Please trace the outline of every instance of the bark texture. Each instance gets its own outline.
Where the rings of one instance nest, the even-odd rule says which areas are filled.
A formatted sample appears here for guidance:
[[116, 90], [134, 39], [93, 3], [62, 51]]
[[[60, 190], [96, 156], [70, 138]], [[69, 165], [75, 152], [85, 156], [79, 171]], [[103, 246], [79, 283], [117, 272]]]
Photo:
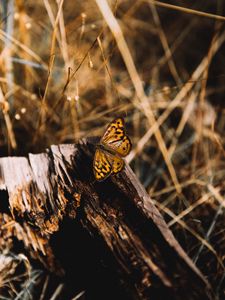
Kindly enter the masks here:
[[[13, 249], [15, 238], [23, 243], [24, 247], [31, 257], [37, 259], [47, 268], [55, 272], [62, 273], [63, 269], [55, 258], [55, 249], [50, 242], [51, 238], [60, 230], [61, 222], [66, 218], [70, 218], [79, 224], [80, 231], [79, 236], [84, 233], [91, 237], [91, 242], [101, 255], [104, 263], [110, 265], [113, 272], [124, 289], [128, 299], [211, 299], [210, 288], [205, 278], [180, 246], [152, 201], [128, 165], [119, 175], [110, 177], [102, 182], [96, 182], [93, 176], [92, 165], [96, 139], [82, 140], [76, 144], [52, 146], [46, 153], [38, 154], [29, 154], [29, 158], [21, 157], [9, 157], [0, 159], [0, 203], [0, 218], [1, 224], [0, 237], [0, 250]], [[79, 243], [74, 232], [69, 232], [73, 241]], [[85, 249], [85, 255], [93, 250]]]

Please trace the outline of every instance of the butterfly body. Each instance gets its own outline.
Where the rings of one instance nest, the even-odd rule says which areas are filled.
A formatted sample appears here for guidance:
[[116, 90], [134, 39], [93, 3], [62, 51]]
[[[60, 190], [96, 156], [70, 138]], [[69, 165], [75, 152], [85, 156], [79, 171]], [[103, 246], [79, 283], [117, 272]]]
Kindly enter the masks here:
[[124, 124], [124, 120], [121, 118], [117, 118], [109, 124], [103, 136], [100, 141], [100, 144], [96, 148], [93, 166], [95, 178], [99, 181], [106, 179], [110, 174], [116, 174], [122, 170], [125, 164], [123, 158], [130, 152], [131, 148], [131, 142], [129, 138], [125, 133]]

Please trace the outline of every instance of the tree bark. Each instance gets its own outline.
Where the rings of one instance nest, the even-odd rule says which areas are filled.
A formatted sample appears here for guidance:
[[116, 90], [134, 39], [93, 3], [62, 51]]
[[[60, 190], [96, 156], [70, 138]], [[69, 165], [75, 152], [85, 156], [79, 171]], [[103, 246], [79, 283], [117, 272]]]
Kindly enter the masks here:
[[[0, 176], [1, 200], [9, 203], [9, 210], [2, 204], [0, 208], [0, 218], [2, 222], [0, 249], [13, 249], [12, 237], [23, 242], [25, 248], [32, 257], [39, 260], [44, 266], [52, 271], [62, 273], [63, 269], [55, 258], [55, 248], [51, 245], [50, 240], [60, 228], [62, 220], [69, 217], [79, 224], [81, 231], [91, 237], [91, 244], [98, 247], [100, 256], [103, 252], [103, 263], [110, 265], [112, 270], [118, 277], [127, 294], [129, 299], [212, 299], [209, 285], [205, 278], [180, 246], [152, 201], [128, 165], [117, 175], [111, 176], [104, 181], [98, 182], [94, 179], [92, 167], [96, 139], [81, 140], [78, 144], [52, 146], [46, 153], [38, 154], [29, 154], [29, 158], [21, 157], [9, 157], [0, 159]], [[70, 232], [72, 240], [76, 241], [76, 237]], [[84, 255], [89, 255], [87, 248]]]

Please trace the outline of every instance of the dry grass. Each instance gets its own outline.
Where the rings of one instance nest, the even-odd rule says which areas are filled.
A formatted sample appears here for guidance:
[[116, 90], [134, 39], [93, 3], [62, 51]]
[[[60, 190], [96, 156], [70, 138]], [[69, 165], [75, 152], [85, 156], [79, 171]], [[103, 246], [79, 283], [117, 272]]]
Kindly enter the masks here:
[[[121, 115], [125, 116], [129, 134], [133, 142], [133, 149], [128, 157], [128, 161], [166, 219], [170, 227], [183, 247], [212, 284], [217, 300], [223, 296], [225, 247], [224, 229], [225, 203], [224, 199], [225, 153], [224, 147], [225, 115], [224, 104], [225, 74], [224, 43], [225, 39], [224, 22], [225, 4], [221, 1], [204, 0], [195, 2], [174, 0], [172, 5], [153, 0], [124, 1], [53, 1], [43, 0], [34, 1], [2, 1], [0, 38], [1, 46], [0, 104], [2, 112], [1, 117], [0, 144], [1, 156], [14, 154], [18, 155], [42, 151], [52, 144], [72, 142], [78, 138], [101, 134], [103, 126], [116, 116]], [[60, 284], [56, 294], [63, 288]]]

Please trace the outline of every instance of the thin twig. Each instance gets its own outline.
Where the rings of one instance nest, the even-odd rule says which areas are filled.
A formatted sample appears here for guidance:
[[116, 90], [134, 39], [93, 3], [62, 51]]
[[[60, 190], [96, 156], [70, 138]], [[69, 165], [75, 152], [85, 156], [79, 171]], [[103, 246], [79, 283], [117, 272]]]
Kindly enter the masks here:
[[64, 284], [59, 284], [59, 285], [51, 297], [50, 300], [53, 300], [57, 299], [57, 298], [60, 294], [63, 288], [64, 288]]
[[[153, 124], [153, 126], [149, 128], [149, 130], [140, 138], [136, 148], [133, 150], [131, 152], [127, 158], [127, 160], [129, 163], [133, 160], [136, 155], [142, 151], [145, 145], [158, 128], [162, 125], [176, 107], [180, 105], [181, 102], [201, 76], [207, 67], [208, 63], [208, 58], [204, 57], [198, 66], [193, 73], [191, 77], [182, 88], [178, 93], [174, 99], [169, 103], [167, 108], [160, 116], [157, 121], [157, 123]], [[214, 56], [219, 49], [223, 44], [225, 40], [225, 31], [223, 31], [215, 42], [214, 46], [212, 50], [212, 56]]]
[[[145, 95], [142, 83], [137, 71], [132, 57], [129, 49], [126, 42], [122, 31], [108, 4], [106, 0], [95, 0], [105, 20], [113, 34], [129, 74], [133, 84], [139, 101], [137, 106], [140, 108], [147, 118], [150, 126], [157, 124], [157, 122], [150, 106], [149, 99]], [[176, 188], [180, 194], [181, 190], [176, 174], [175, 170], [169, 158], [167, 149], [165, 143], [158, 126], [154, 133], [160, 149], [164, 158], [170, 174]]]
[[4, 117], [7, 130], [7, 131], [9, 138], [10, 144], [13, 149], [16, 149], [17, 147], [17, 145], [14, 132], [13, 129], [12, 123], [8, 111], [9, 113], [9, 105], [7, 101], [6, 101], [1, 88], [0, 86], [0, 103], [1, 107]]
[[[208, 188], [209, 190], [219, 202], [220, 204], [212, 221], [205, 236], [204, 240], [208, 241], [213, 230], [216, 224], [216, 222], [222, 211], [225, 207], [225, 202], [224, 198], [220, 195], [219, 191], [212, 186], [213, 185], [208, 185]], [[196, 263], [197, 263], [199, 257], [203, 249], [206, 245], [205, 244], [201, 244], [201, 245], [193, 260], [195, 264]], [[222, 265], [224, 270], [225, 270], [225, 268], [222, 263]]]
[[203, 17], [209, 18], [220, 21], [225, 21], [225, 17], [209, 13], [207, 13], [197, 10], [190, 9], [185, 7], [178, 6], [167, 3], [162, 2], [153, 0], [142, 0], [145, 2], [151, 3], [157, 5], [155, 6], [159, 6], [167, 8], [174, 10], [180, 11], [186, 13]]
[[161, 43], [163, 47], [165, 54], [167, 62], [168, 60], [168, 65], [170, 69], [170, 71], [174, 78], [177, 84], [181, 84], [182, 82], [179, 75], [174, 61], [172, 55], [172, 53], [169, 46], [166, 35], [165, 34], [161, 25], [160, 17], [159, 16], [156, 8], [154, 4], [150, 4], [150, 8], [151, 8], [154, 21], [157, 27], [158, 32]]

